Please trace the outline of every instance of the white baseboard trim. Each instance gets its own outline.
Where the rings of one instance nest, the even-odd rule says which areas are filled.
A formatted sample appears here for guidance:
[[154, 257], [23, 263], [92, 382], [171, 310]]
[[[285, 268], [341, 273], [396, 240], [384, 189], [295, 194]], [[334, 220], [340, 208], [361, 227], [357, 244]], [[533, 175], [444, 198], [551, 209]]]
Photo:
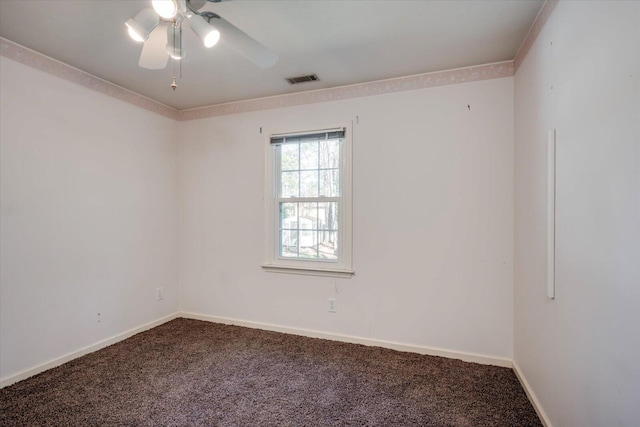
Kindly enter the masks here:
[[468, 362], [504, 367], [513, 368], [517, 375], [532, 403], [546, 427], [551, 427], [530, 388], [511, 359], [443, 349], [411, 344], [314, 330], [284, 326], [280, 325], [239, 319], [207, 315], [189, 312], [177, 312], [164, 317], [113, 336], [83, 348], [5, 378], [0, 379], [0, 389], [63, 364], [74, 359], [124, 340], [136, 334], [150, 329], [172, 320], [180, 317], [217, 323], [240, 326], [328, 340], [386, 348], [401, 351], [462, 360]]
[[181, 313], [177, 312], [156, 320], [134, 328], [108, 338], [86, 347], [80, 349], [34, 367], [20, 372], [5, 378], [0, 379], [0, 389], [50, 369], [61, 365], [69, 361], [111, 345], [128, 338], [136, 334], [155, 327], [179, 317]]
[[529, 400], [534, 408], [544, 427], [552, 427], [552, 425], [541, 405], [535, 394], [526, 379], [524, 375], [515, 361], [512, 361], [513, 369]]
[[186, 318], [230, 325], [242, 326], [257, 329], [273, 331], [314, 338], [318, 338], [349, 343], [380, 347], [401, 351], [462, 360], [468, 362], [472, 362], [481, 364], [512, 368], [512, 363], [511, 359], [449, 350], [404, 343], [360, 337], [306, 329], [290, 327], [274, 324], [223, 317], [207, 315], [189, 312], [181, 312], [180, 316]]

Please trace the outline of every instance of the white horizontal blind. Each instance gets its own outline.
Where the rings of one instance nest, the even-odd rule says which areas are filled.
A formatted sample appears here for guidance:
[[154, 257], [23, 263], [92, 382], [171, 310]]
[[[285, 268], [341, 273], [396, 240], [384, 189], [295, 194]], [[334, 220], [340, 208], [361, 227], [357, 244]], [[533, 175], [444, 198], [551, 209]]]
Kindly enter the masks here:
[[345, 128], [339, 128], [337, 129], [332, 129], [320, 131], [313, 131], [300, 133], [284, 134], [272, 135], [270, 141], [271, 145], [280, 145], [290, 143], [297, 143], [313, 141], [343, 138], [345, 137]]

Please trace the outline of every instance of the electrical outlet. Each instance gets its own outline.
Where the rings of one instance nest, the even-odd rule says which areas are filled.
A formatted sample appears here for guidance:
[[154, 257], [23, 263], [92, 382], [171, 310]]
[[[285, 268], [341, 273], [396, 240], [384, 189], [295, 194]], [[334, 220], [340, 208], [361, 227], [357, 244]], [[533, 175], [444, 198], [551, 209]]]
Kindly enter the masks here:
[[156, 300], [159, 301], [163, 299], [164, 298], [164, 294], [163, 289], [164, 288], [160, 287], [156, 289]]
[[336, 313], [337, 312], [336, 303], [336, 299], [334, 298], [329, 298], [328, 301], [328, 311], [332, 313]]

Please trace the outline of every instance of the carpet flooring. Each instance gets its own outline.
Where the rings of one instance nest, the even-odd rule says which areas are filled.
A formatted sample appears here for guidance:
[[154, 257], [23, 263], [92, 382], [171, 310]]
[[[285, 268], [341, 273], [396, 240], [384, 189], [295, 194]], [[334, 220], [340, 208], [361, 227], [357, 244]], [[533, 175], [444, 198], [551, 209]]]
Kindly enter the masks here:
[[512, 370], [423, 355], [185, 319], [176, 319], [111, 346], [0, 390], [0, 426], [542, 426]]

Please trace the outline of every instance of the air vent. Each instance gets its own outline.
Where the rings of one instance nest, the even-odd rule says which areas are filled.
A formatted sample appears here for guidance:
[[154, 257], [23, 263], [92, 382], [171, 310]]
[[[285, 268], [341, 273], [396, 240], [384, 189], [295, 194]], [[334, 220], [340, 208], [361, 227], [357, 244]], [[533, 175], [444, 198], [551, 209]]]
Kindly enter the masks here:
[[288, 84], [296, 84], [308, 82], [316, 81], [320, 80], [316, 74], [310, 74], [312, 75], [307, 75], [288, 78], [285, 79], [290, 83]]

